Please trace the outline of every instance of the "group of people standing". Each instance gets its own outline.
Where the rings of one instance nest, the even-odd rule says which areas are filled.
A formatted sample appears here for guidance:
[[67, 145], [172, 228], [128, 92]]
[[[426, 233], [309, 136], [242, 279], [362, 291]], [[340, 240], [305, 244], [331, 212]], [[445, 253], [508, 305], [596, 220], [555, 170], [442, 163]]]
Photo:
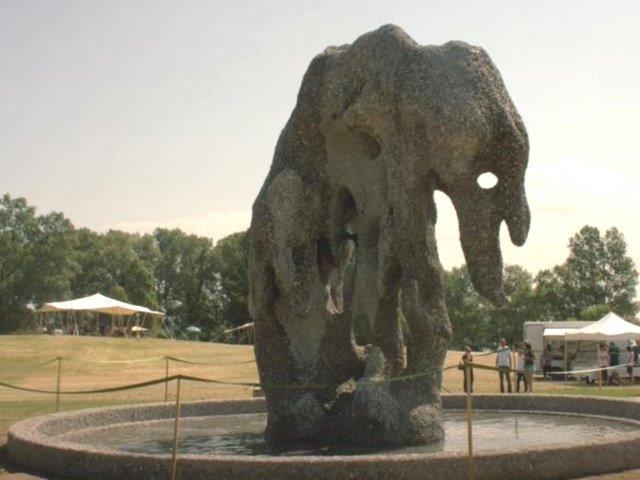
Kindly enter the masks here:
[[[525, 341], [523, 349], [517, 350], [516, 370], [517, 374], [516, 379], [516, 391], [521, 392], [521, 383], [523, 384], [524, 392], [533, 392], [533, 376], [535, 368], [535, 355], [530, 342]], [[496, 352], [496, 366], [498, 370], [500, 387], [500, 392], [505, 394], [505, 383], [507, 393], [512, 393], [512, 389], [511, 373], [514, 368], [511, 349], [503, 337]], [[473, 357], [471, 352], [471, 348], [467, 346], [462, 357], [459, 368], [464, 371], [464, 391], [467, 392], [468, 385], [472, 394], [473, 392]], [[466, 375], [470, 376], [469, 380]]]
[[[496, 359], [495, 364], [497, 368], [501, 393], [512, 393], [513, 389], [511, 376], [511, 372], [515, 369], [516, 375], [516, 392], [521, 392], [521, 385], [524, 392], [533, 392], [533, 377], [535, 369], [536, 356], [529, 341], [524, 342], [524, 347], [516, 350], [516, 359], [514, 360], [512, 350], [503, 337], [496, 351]], [[602, 380], [611, 384], [616, 382], [620, 377], [614, 369], [609, 374], [607, 368], [619, 365], [626, 365], [629, 380], [633, 382], [633, 365], [637, 364], [639, 348], [635, 343], [627, 347], [625, 351], [621, 352], [619, 347], [612, 341], [608, 346], [606, 343], [600, 344], [597, 354], [597, 363]], [[458, 368], [464, 372], [463, 385], [465, 393], [469, 389], [473, 394], [473, 357], [471, 349], [468, 345], [464, 352]], [[552, 352], [550, 344], [542, 353], [540, 357], [540, 364], [544, 379], [550, 379], [552, 367]]]
[[611, 384], [616, 381], [617, 372], [613, 370], [609, 373], [608, 367], [613, 367], [621, 364], [621, 359], [623, 364], [626, 364], [626, 370], [631, 382], [633, 379], [633, 367], [637, 360], [637, 346], [626, 346], [626, 351], [621, 355], [620, 349], [615, 343], [611, 342], [608, 346], [604, 343], [600, 344], [597, 355], [597, 359], [598, 367], [601, 368], [601, 379]]

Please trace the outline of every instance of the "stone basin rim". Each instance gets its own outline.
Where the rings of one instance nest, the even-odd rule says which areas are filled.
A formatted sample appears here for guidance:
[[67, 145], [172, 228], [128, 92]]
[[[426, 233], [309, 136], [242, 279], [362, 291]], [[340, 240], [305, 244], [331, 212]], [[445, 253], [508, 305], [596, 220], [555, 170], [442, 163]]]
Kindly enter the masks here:
[[[67, 440], [58, 438], [72, 432], [87, 430], [102, 430], [128, 423], [122, 421], [76, 429], [70, 428], [55, 435], [46, 434], [39, 431], [50, 421], [64, 421], [68, 419], [79, 419], [92, 414], [128, 412], [136, 410], [170, 409], [173, 413], [176, 405], [172, 401], [151, 403], [101, 407], [40, 415], [17, 422], [10, 427], [7, 438], [32, 441], [36, 440], [44, 447], [95, 453], [106, 453], [111, 455], [156, 458], [171, 458], [171, 454], [151, 454], [126, 451]], [[261, 463], [265, 461], [288, 462], [294, 459], [310, 459], [330, 462], [333, 458], [339, 461], [350, 460], [364, 461], [378, 457], [389, 457], [389, 453], [374, 453], [354, 455], [297, 455], [293, 456], [285, 455], [272, 456], [266, 455], [252, 456], [248, 455], [180, 454], [180, 458], [189, 458], [201, 460], [214, 459], [223, 459]], [[609, 414], [605, 415], [581, 412], [561, 411], [552, 409], [490, 408], [474, 405], [474, 410], [488, 412], [531, 413], [596, 418], [636, 425], [640, 427], [640, 418], [632, 418]], [[182, 410], [192, 407], [204, 407], [230, 404], [241, 404], [257, 408], [256, 410], [241, 412], [214, 413], [207, 415], [181, 415], [181, 419], [214, 416], [266, 413], [264, 399], [232, 399], [230, 400], [206, 400], [182, 402]], [[427, 453], [410, 453], [392, 454], [393, 458], [412, 457], [448, 457], [461, 456], [466, 457], [466, 453], [454, 452], [431, 452]], [[448, 394], [442, 396], [445, 410], [463, 411], [467, 409], [446, 407], [447, 399], [467, 399], [465, 394]], [[559, 395], [546, 395], [537, 395], [515, 396], [511, 398], [559, 399], [576, 398]], [[619, 434], [618, 440], [640, 439], [640, 428], [638, 432], [624, 432]], [[172, 416], [135, 420], [130, 423], [141, 423], [173, 420]], [[508, 398], [504, 395], [486, 394], [474, 394], [473, 400], [481, 399]], [[565, 447], [561, 446], [548, 447], [542, 446], [527, 447], [527, 451], [538, 451], [543, 452], [550, 449], [557, 450]], [[611, 440], [590, 439], [589, 441], [582, 441], [580, 445], [610, 444]], [[593, 396], [578, 398], [599, 401], [613, 399]], [[521, 449], [506, 447], [500, 452], [521, 451]], [[620, 403], [631, 403], [631, 401], [616, 399]], [[482, 452], [474, 452], [474, 456], [483, 456]], [[496, 455], [495, 452], [483, 452], [486, 454]], [[577, 444], [571, 444], [566, 448], [573, 448]]]
[[[13, 425], [9, 430], [7, 452], [9, 459], [18, 465], [27, 466], [37, 471], [78, 478], [66, 472], [64, 462], [48, 471], [46, 463], [34, 464], [36, 456], [44, 458], [74, 458], [82, 456], [101, 462], [121, 462], [129, 468], [137, 463], [145, 464], [145, 468], [155, 462], [163, 472], [169, 467], [171, 456], [167, 454], [151, 454], [128, 452], [65, 440], [60, 437], [74, 431], [112, 426], [128, 422], [141, 422], [173, 419], [176, 404], [168, 402], [81, 410], [46, 415], [24, 420]], [[179, 463], [186, 469], [204, 469], [211, 473], [216, 469], [253, 468], [303, 468], [307, 466], [317, 468], [349, 465], [364, 469], [380, 469], [415, 468], [416, 463], [446, 464], [446, 472], [461, 469], [465, 472], [466, 454], [459, 452], [434, 452], [430, 453], [378, 453], [353, 456], [343, 455], [257, 456], [202, 454], [180, 454]], [[473, 398], [475, 410], [604, 417], [610, 420], [640, 425], [640, 403], [626, 400], [597, 397], [573, 397], [558, 395], [505, 395], [475, 394]], [[640, 428], [638, 432], [622, 432], [613, 439], [600, 440], [593, 438], [579, 444], [539, 446], [524, 449], [509, 447], [495, 451], [481, 451], [475, 453], [476, 462], [481, 470], [483, 463], [490, 463], [489, 471], [495, 463], [511, 462], [520, 457], [527, 457], [538, 463], [540, 458], [554, 456], [557, 464], [563, 456], [567, 459], [581, 451], [586, 459], [601, 447], [625, 457], [597, 468], [594, 463], [586, 473], [599, 473], [640, 467], [640, 459], [629, 458], [628, 452], [640, 450]], [[264, 399], [245, 399], [186, 402], [182, 404], [182, 418], [206, 416], [266, 412]], [[465, 394], [449, 394], [442, 397], [445, 410], [463, 410], [467, 399]], [[573, 469], [579, 475], [585, 473], [585, 469], [575, 465], [562, 466], [562, 472]], [[546, 478], [529, 474], [522, 472], [523, 478]], [[140, 478], [135, 476], [127, 477], [110, 477], [106, 475], [93, 478]], [[565, 473], [561, 473], [557, 478], [572, 478]], [[495, 478], [480, 473], [477, 478]], [[220, 478], [234, 478], [226, 474]], [[196, 475], [192, 478], [208, 478]]]

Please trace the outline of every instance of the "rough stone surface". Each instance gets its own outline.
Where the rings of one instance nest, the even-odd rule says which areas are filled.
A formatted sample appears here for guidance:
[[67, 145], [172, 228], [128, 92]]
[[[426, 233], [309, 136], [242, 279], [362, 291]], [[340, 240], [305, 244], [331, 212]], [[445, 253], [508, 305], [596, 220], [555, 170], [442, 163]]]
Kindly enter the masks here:
[[[67, 434], [72, 431], [129, 424], [134, 429], [136, 423], [171, 418], [175, 408], [170, 403], [67, 412], [29, 419], [13, 425], [8, 434], [7, 457], [12, 463], [31, 472], [41, 472], [44, 479], [54, 474], [66, 479], [90, 480], [142, 480], [171, 478], [171, 455], [138, 454], [84, 445], [67, 441]], [[467, 456], [459, 453], [440, 452], [424, 454], [379, 454], [355, 456], [258, 456], [180, 455], [178, 462], [179, 478], [193, 480], [217, 479], [222, 480], [268, 479], [333, 480], [371, 479], [380, 480], [415, 480], [427, 478], [454, 480], [468, 480]], [[569, 445], [557, 445], [550, 439], [548, 446], [525, 449], [507, 445], [499, 450], [479, 451], [475, 453], [476, 475], [477, 480], [562, 480], [640, 467], [640, 431], [620, 433], [615, 437], [594, 437]], [[529, 411], [600, 415], [636, 421], [640, 421], [640, 402], [594, 397], [474, 395], [473, 402], [475, 410]], [[265, 412], [265, 402], [261, 399], [183, 403], [182, 418], [203, 416]], [[465, 407], [465, 395], [443, 395], [443, 409], [460, 409]]]
[[[250, 236], [250, 309], [255, 322], [256, 355], [261, 381], [272, 388], [265, 388], [268, 411], [267, 437], [273, 441], [328, 439], [363, 444], [416, 444], [439, 440], [443, 434], [439, 394], [442, 367], [450, 334], [435, 236], [436, 208], [433, 195], [436, 189], [450, 196], [459, 219], [461, 243], [473, 283], [479, 292], [494, 302], [502, 302], [502, 263], [499, 242], [500, 224], [506, 221], [512, 241], [519, 246], [526, 240], [530, 218], [523, 185], [529, 147], [525, 128], [505, 89], [498, 71], [483, 49], [457, 41], [438, 46], [420, 46], [398, 27], [384, 26], [346, 46], [330, 47], [313, 59], [303, 79], [296, 106], [279, 139], [270, 172], [254, 204]], [[352, 326], [356, 320], [369, 326], [373, 345], [365, 349], [356, 345]], [[488, 171], [498, 178], [497, 186], [485, 190], [478, 185], [477, 178]], [[410, 379], [388, 383], [362, 382], [367, 379], [389, 379], [407, 375]], [[355, 386], [347, 392], [342, 386], [348, 382]]]

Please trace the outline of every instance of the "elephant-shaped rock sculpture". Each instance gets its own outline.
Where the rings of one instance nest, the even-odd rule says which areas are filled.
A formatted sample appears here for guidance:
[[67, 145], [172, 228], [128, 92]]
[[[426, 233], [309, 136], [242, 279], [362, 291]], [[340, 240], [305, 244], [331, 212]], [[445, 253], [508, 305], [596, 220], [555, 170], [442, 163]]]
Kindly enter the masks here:
[[[526, 130], [507, 93], [498, 71], [483, 49], [457, 41], [438, 46], [420, 46], [398, 27], [384, 26], [345, 46], [331, 47], [314, 59], [305, 74], [294, 111], [279, 138], [270, 172], [254, 204], [249, 247], [250, 310], [255, 322], [255, 352], [268, 410], [267, 437], [270, 441], [323, 441], [375, 445], [421, 444], [443, 439], [440, 395], [443, 365], [451, 329], [446, 308], [435, 234], [436, 210], [433, 191], [440, 190], [451, 198], [459, 219], [461, 243], [473, 284], [482, 295], [494, 302], [503, 302], [499, 228], [505, 220], [513, 243], [523, 245], [529, 229], [529, 213], [523, 184], [528, 155]], [[354, 322], [362, 322], [371, 334], [371, 345], [357, 346], [353, 331]], [[487, 171], [498, 177], [496, 186], [482, 189], [476, 179]]]

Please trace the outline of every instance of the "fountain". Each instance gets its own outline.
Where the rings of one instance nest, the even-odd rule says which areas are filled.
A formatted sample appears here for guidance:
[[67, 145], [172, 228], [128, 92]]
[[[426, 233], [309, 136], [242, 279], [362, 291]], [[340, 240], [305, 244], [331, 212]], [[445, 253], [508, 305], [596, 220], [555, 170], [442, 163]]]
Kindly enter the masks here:
[[[465, 395], [443, 395], [445, 441], [417, 446], [382, 446], [338, 445], [331, 443], [280, 443], [273, 447], [264, 440], [266, 406], [263, 399], [184, 403], [182, 410], [181, 446], [178, 467], [178, 478], [193, 480], [208, 479], [337, 480], [356, 479], [423, 480], [427, 472], [432, 479], [467, 480], [466, 427], [461, 420], [465, 403]], [[480, 480], [514, 478], [525, 480], [559, 480], [640, 467], [640, 403], [614, 399], [556, 396], [474, 395], [476, 479]], [[160, 404], [83, 410], [28, 419], [13, 425], [9, 433], [7, 455], [15, 463], [34, 473], [59, 476], [65, 479], [128, 480], [171, 479], [172, 470], [171, 443], [175, 406]]]
[[[443, 364], [450, 332], [435, 238], [436, 208], [433, 195], [437, 189], [450, 196], [459, 218], [461, 242], [473, 284], [480, 293], [497, 304], [503, 301], [499, 227], [505, 221], [514, 244], [523, 245], [529, 229], [529, 213], [523, 184], [528, 155], [527, 133], [494, 65], [482, 49], [460, 42], [421, 47], [396, 26], [385, 26], [358, 39], [351, 45], [329, 48], [313, 60], [303, 80], [297, 104], [279, 140], [270, 172], [254, 205], [249, 252], [250, 310], [255, 322], [256, 360], [266, 399], [184, 403], [182, 410], [178, 478], [191, 479], [370, 479], [467, 478], [465, 396], [440, 394]], [[476, 479], [561, 479], [640, 467], [640, 403], [591, 397], [474, 395]], [[158, 404], [79, 411], [45, 416], [19, 422], [9, 431], [7, 453], [12, 461], [31, 470], [75, 479], [132, 480], [171, 478], [174, 405]], [[371, 331], [371, 345], [356, 345], [352, 328], [358, 321]], [[498, 181], [491, 189], [479, 185], [478, 178], [489, 171]]]

